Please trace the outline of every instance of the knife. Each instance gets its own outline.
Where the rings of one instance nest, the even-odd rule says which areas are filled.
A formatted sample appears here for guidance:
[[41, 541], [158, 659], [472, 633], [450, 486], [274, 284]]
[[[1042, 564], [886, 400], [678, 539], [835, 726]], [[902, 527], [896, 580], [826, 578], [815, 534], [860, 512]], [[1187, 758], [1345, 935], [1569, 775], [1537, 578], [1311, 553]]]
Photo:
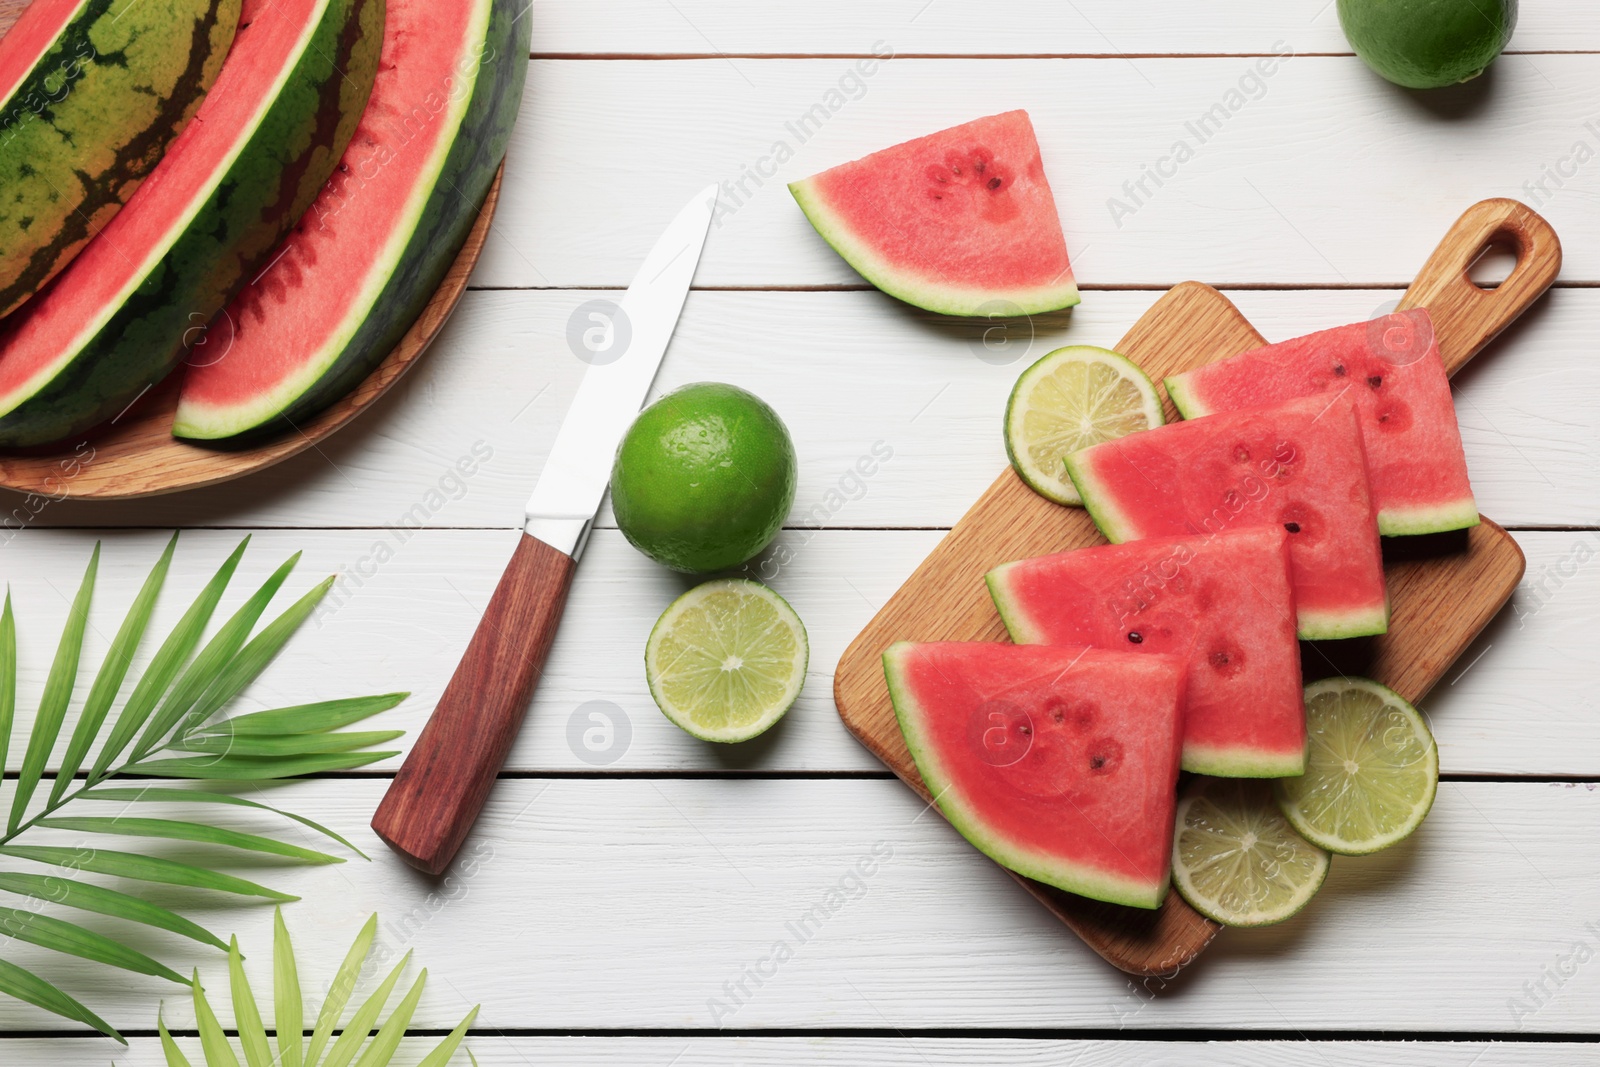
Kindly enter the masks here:
[[616, 449], [644, 402], [673, 333], [703, 248], [719, 189], [714, 184], [697, 193], [672, 222], [649, 253], [604, 332], [612, 347], [594, 354], [527, 506], [524, 532], [453, 677], [374, 815], [372, 829], [408, 863], [431, 874], [441, 873], [452, 860], [484, 804], [513, 743], [553, 642], [573, 575], [607, 486]]

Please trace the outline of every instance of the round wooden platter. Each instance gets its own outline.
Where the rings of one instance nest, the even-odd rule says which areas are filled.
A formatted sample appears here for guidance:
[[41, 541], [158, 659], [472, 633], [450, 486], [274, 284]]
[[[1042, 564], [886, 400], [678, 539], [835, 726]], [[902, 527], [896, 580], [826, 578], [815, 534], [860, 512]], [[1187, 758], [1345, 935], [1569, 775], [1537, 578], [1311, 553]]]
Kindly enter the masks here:
[[502, 162], [468, 237], [437, 290], [399, 343], [354, 391], [318, 415], [252, 449], [228, 450], [198, 446], [172, 438], [171, 431], [182, 370], [173, 373], [114, 421], [91, 432], [86, 439], [43, 450], [0, 455], [0, 488], [57, 499], [124, 499], [167, 494], [225, 482], [267, 468], [312, 447], [350, 422], [375, 402], [418, 361], [458, 304], [487, 238], [500, 191], [504, 166]]

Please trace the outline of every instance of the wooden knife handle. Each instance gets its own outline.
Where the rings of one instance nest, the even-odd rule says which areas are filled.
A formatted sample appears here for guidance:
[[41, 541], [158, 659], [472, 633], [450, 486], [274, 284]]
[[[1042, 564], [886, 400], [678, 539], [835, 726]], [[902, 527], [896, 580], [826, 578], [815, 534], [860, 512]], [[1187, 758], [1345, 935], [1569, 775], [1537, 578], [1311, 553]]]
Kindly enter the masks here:
[[[1547, 290], [1556, 278], [1562, 262], [1561, 244], [1554, 230], [1543, 217], [1517, 200], [1497, 198], [1478, 202], [1465, 211], [1446, 234], [1401, 299], [1399, 310], [1422, 307], [1429, 309], [1447, 373], [1453, 375]], [[1484, 289], [1472, 281], [1467, 271], [1488, 247], [1499, 246], [1514, 250], [1518, 261], [1508, 276], [1494, 289]]]
[[541, 675], [563, 611], [576, 562], [570, 556], [524, 533], [446, 690], [377, 809], [371, 825], [375, 832], [409, 864], [434, 875], [448, 867], [482, 808], [515, 739], [529, 701]]

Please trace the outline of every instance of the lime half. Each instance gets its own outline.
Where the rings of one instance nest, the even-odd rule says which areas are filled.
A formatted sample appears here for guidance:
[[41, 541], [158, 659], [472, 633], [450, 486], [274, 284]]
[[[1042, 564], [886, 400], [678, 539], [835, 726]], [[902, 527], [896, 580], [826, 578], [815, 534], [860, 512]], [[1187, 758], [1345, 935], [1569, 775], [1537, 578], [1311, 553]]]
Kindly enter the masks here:
[[1298, 913], [1320, 888], [1330, 867], [1330, 855], [1298, 835], [1273, 802], [1270, 783], [1264, 780], [1196, 777], [1178, 802], [1173, 850], [1173, 881], [1181, 896], [1205, 916], [1229, 926], [1262, 926], [1280, 922]]
[[801, 620], [784, 599], [760, 583], [743, 579], [718, 579], [701, 584], [679, 597], [659, 618], [647, 642], [645, 657], [647, 679], [654, 700], [670, 721], [701, 740], [730, 743], [748, 740], [771, 728], [794, 702], [803, 687], [808, 660], [808, 640]]
[[1128, 358], [1106, 349], [1089, 346], [1074, 346], [1053, 350], [1022, 373], [1009, 397], [1005, 419], [1005, 441], [1009, 459], [1021, 478], [1036, 492], [1057, 503], [1080, 506], [1083, 500], [1067, 475], [1063, 458], [1079, 449], [1163, 424], [1162, 406], [1151, 380]]
[[1313, 683], [1304, 690], [1309, 744], [1305, 775], [1277, 781], [1278, 800], [1285, 815], [1302, 835], [1329, 851], [1351, 855], [1369, 854], [1394, 844], [1412, 833], [1426, 816], [1434, 801], [1438, 780], [1437, 744], [1417, 710], [1392, 690], [1374, 681], [1356, 678], [1332, 678]]

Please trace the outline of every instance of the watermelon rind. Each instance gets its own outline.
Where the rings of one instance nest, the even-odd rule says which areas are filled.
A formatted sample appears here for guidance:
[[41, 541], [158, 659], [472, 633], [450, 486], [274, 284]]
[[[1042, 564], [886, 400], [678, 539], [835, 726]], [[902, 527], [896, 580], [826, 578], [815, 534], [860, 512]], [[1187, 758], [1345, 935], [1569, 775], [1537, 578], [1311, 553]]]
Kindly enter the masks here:
[[1068, 474], [1096, 528], [1114, 545], [1139, 538], [1139, 530], [1113, 503], [1096, 478], [1089, 448], [1069, 455], [1064, 460]]
[[1188, 390], [1184, 375], [1164, 377], [1163, 385], [1169, 397], [1182, 418], [1191, 419], [1205, 416], [1213, 413]]
[[1066, 280], [1044, 285], [1010, 289], [990, 287], [978, 289], [951, 284], [940, 284], [926, 278], [910, 275], [885, 261], [875, 250], [857, 238], [852, 228], [817, 194], [812, 178], [790, 183], [789, 190], [816, 231], [855, 270], [878, 289], [902, 301], [939, 314], [967, 317], [989, 317], [996, 306], [1005, 306], [1007, 317], [1058, 311], [1078, 304], [1082, 298], [1070, 274]]
[[[286, 232], [304, 213], [336, 164], [355, 127], [376, 72], [384, 13], [382, 0], [316, 0], [286, 64], [195, 197], [138, 262], [138, 268], [107, 305], [83, 310], [80, 327], [52, 350], [50, 362], [0, 400], [0, 446], [23, 447], [48, 443], [79, 434], [120, 414], [173, 369], [210, 320], [259, 269]], [[44, 313], [65, 320], [77, 311], [65, 302], [92, 246], [37, 299], [5, 323]], [[226, 65], [209, 100], [222, 99], [230, 78]], [[137, 195], [147, 195], [162, 180], [160, 167]], [[288, 16], [268, 3], [258, 18]], [[111, 226], [139, 208], [135, 199]], [[56, 322], [51, 340], [66, 330]], [[179, 158], [182, 141], [166, 159]]]
[[903, 677], [902, 658], [914, 652], [915, 644], [899, 641], [883, 653], [886, 680], [900, 728], [915, 763], [939, 810], [956, 830], [976, 848], [1006, 868], [1028, 878], [1069, 892], [1107, 902], [1145, 909], [1159, 908], [1171, 883], [1170, 871], [1158, 882], [1145, 882], [1122, 877], [1079, 864], [1070, 864], [1037, 850], [1017, 847], [993, 832], [952, 783], [921, 727], [927, 713], [912, 694]]
[[1019, 644], [1046, 644], [1045, 635], [1031, 625], [1027, 614], [1016, 601], [1008, 581], [1008, 573], [1018, 563], [1006, 563], [990, 570], [984, 576], [986, 584], [1001, 620], [1013, 642]]
[[1481, 520], [1475, 497], [1470, 497], [1434, 507], [1407, 509], [1389, 508], [1378, 511], [1377, 521], [1380, 534], [1387, 536], [1410, 536], [1446, 532], [1474, 527], [1480, 524]]
[[221, 68], [239, 22], [240, 0], [36, 0], [22, 18], [50, 20], [40, 34], [18, 26], [0, 42], [0, 56], [20, 66], [28, 57], [6, 53], [60, 28], [8, 91], [0, 92], [0, 187], [6, 191], [0, 209], [0, 316], [7, 315], [58, 273], [125, 204], [193, 116]]
[[[453, 69], [470, 71], [471, 90], [455, 94], [444, 114], [435, 118], [453, 132], [440, 140], [403, 210], [396, 216], [388, 245], [374, 258], [359, 295], [349, 305], [342, 322], [297, 370], [267, 391], [230, 406], [213, 406], [181, 394], [172, 432], [179, 439], [247, 443], [310, 418], [354, 389], [396, 346], [434, 294], [474, 225], [504, 153], [521, 101], [532, 27], [522, 0], [475, 0], [473, 21]], [[300, 225], [319, 226], [315, 204]]]
[[1386, 634], [1390, 621], [1390, 610], [1386, 594], [1383, 606], [1363, 611], [1343, 613], [1333, 613], [1302, 609], [1297, 612], [1299, 637], [1304, 640], [1334, 640]]
[[1037, 379], [1067, 362], [1097, 363], [1110, 368], [1139, 392], [1142, 403], [1140, 409], [1148, 428], [1163, 425], [1164, 417], [1160, 399], [1151, 380], [1137, 364], [1119, 353], [1095, 346], [1076, 345], [1056, 349], [1029, 366], [1018, 378], [1007, 401], [1004, 419], [1004, 440], [1009, 460], [1020, 478], [1033, 490], [1053, 502], [1068, 506], [1082, 506], [1082, 500], [1064, 470], [1055, 473], [1059, 476], [1054, 482], [1040, 475], [1037, 464], [1030, 464], [1022, 453], [1027, 436], [1023, 421], [1028, 409], [1018, 403], [1030, 394]]

